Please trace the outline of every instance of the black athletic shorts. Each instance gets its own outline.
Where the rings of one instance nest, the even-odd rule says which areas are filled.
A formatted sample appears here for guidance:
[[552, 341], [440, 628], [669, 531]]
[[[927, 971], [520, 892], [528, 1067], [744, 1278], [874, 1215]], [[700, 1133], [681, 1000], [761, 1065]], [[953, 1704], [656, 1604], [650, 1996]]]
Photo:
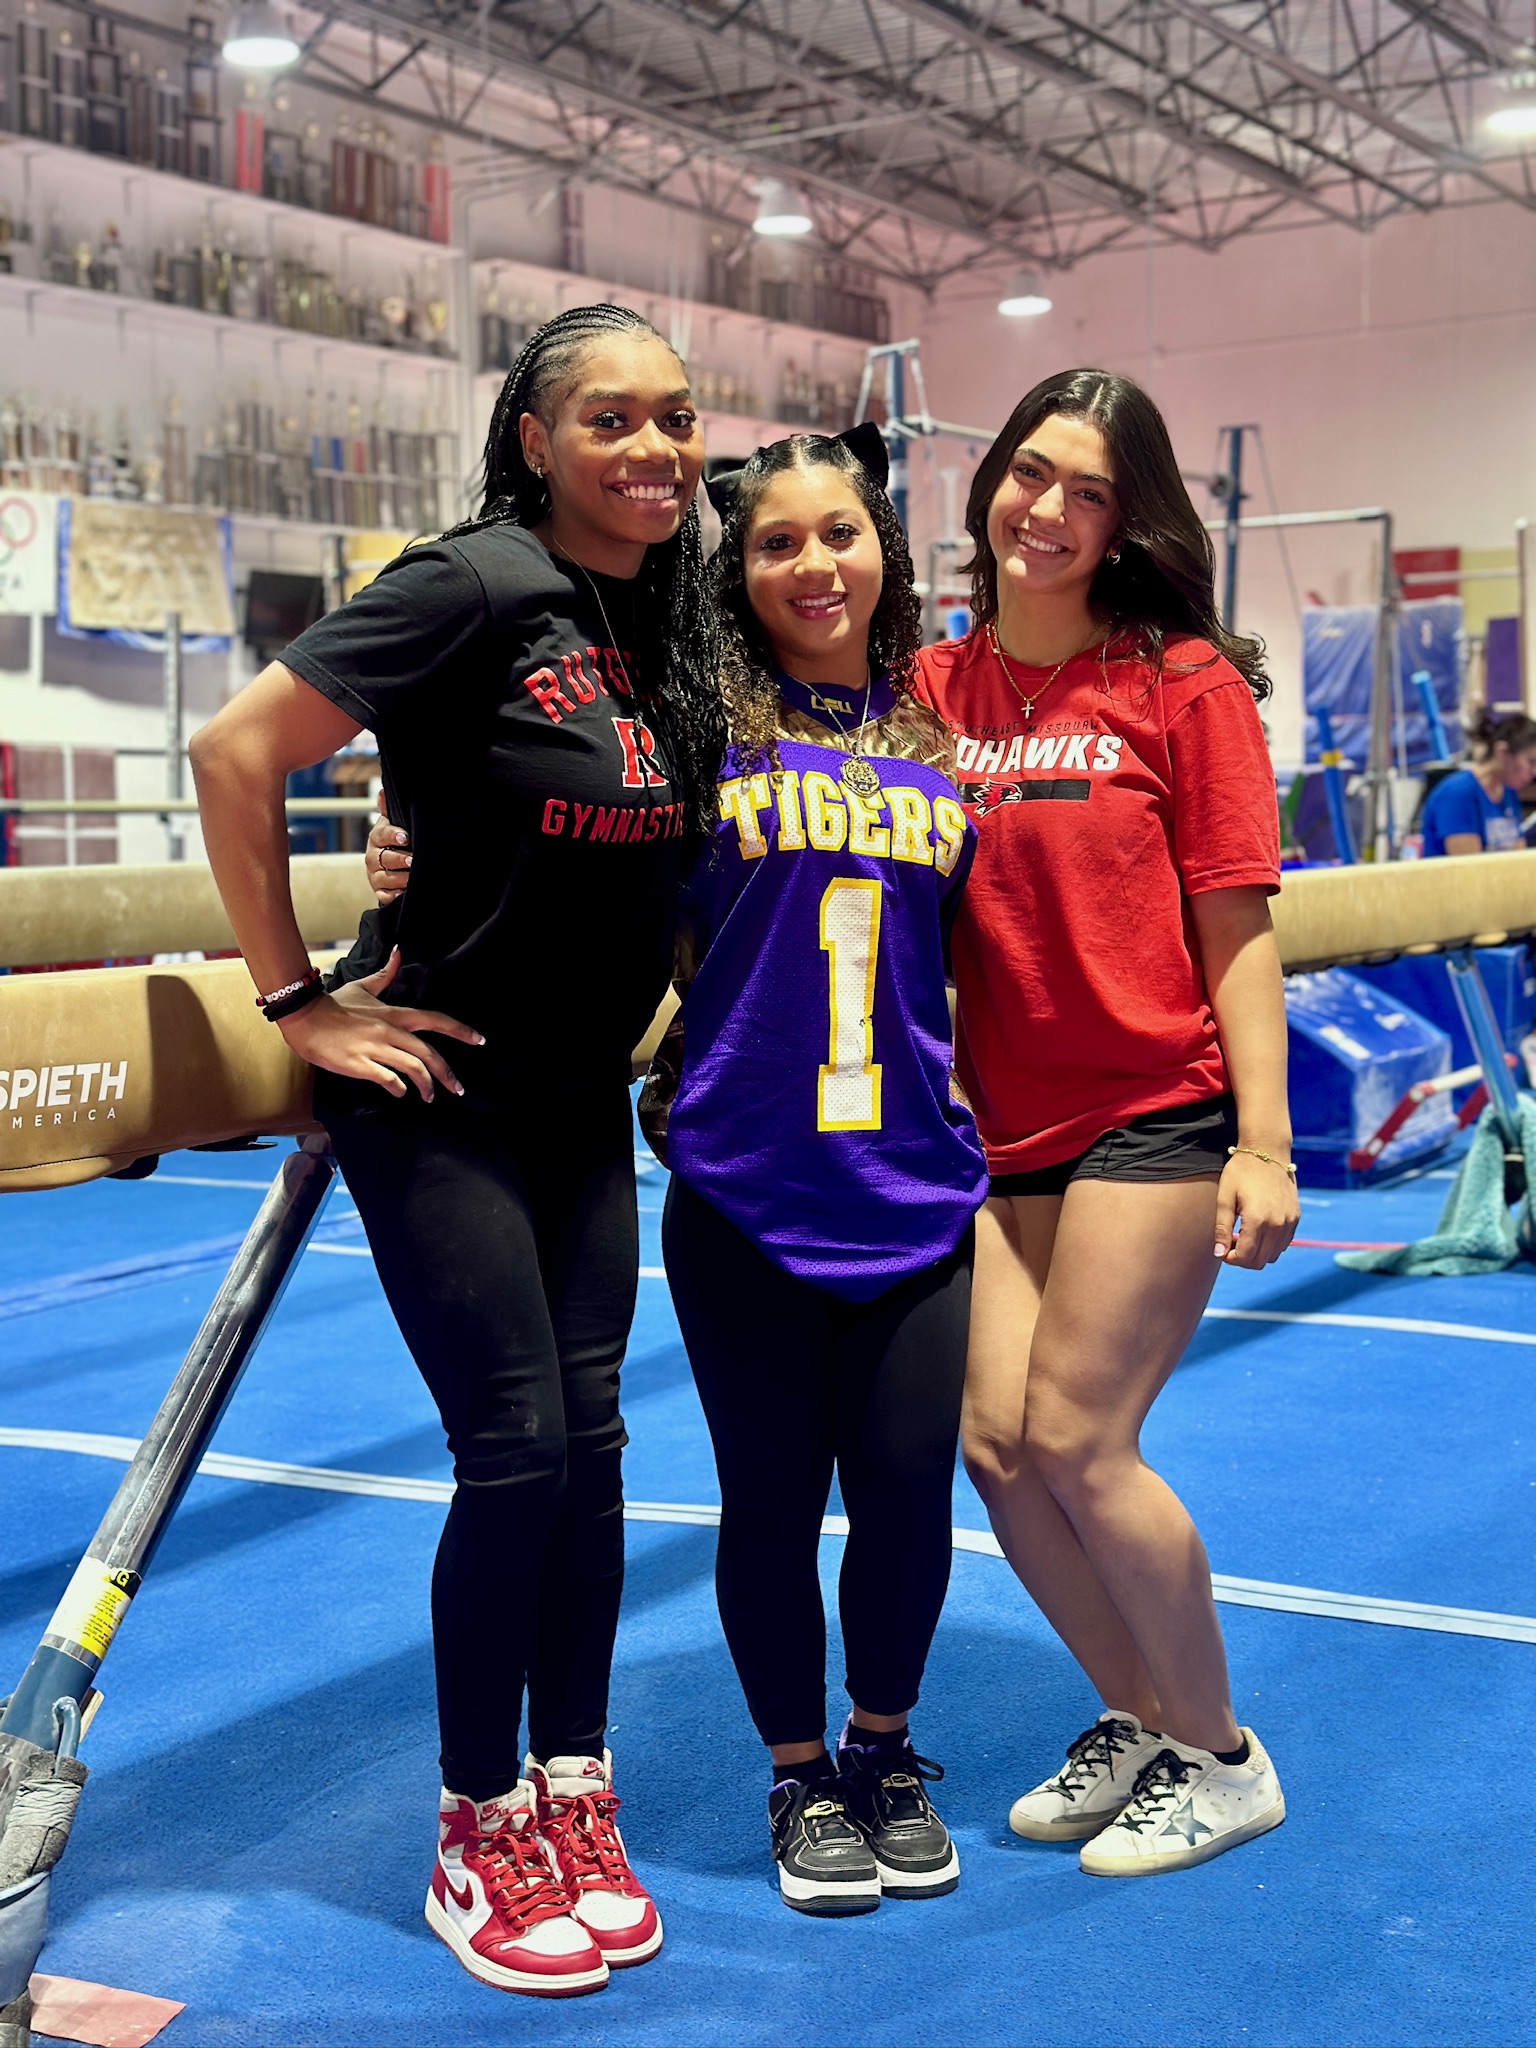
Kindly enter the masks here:
[[990, 1196], [1062, 1195], [1073, 1180], [1090, 1179], [1152, 1183], [1170, 1182], [1223, 1171], [1228, 1161], [1228, 1148], [1237, 1142], [1237, 1114], [1234, 1098], [1230, 1092], [1200, 1102], [1148, 1112], [1101, 1136], [1086, 1150], [1073, 1158], [1039, 1169], [990, 1177]]

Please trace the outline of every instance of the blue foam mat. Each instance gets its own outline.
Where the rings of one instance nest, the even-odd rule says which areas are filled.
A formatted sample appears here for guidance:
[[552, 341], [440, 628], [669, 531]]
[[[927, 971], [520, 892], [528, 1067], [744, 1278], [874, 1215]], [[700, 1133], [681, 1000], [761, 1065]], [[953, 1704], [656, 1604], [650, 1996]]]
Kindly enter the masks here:
[[[627, 1837], [667, 1919], [663, 1955], [591, 1999], [544, 2005], [494, 1994], [459, 1972], [420, 1921], [436, 1784], [426, 1592], [439, 1506], [198, 1478], [103, 1673], [105, 1701], [84, 1752], [94, 1771], [58, 1882], [46, 1968], [188, 2001], [165, 2040], [192, 2048], [396, 2048], [525, 2040], [697, 2048], [793, 2044], [1157, 2048], [1164, 2044], [1504, 2044], [1536, 2039], [1525, 1989], [1536, 1848], [1520, 1815], [1488, 1825], [1487, 1787], [1504, 1783], [1536, 1701], [1532, 1645], [1223, 1606], [1238, 1705], [1277, 1756], [1292, 1817], [1277, 1833], [1198, 1870], [1128, 1885], [1084, 1878], [1072, 1854], [1012, 1839], [1005, 1810], [1095, 1710], [1077, 1671], [1000, 1560], [960, 1553], [915, 1733], [950, 1772], [938, 1795], [964, 1861], [957, 1895], [844, 1923], [805, 1922], [776, 1903], [762, 1844], [765, 1773], [712, 1612], [712, 1530], [633, 1522], [612, 1727]], [[1532, 1348], [1379, 1328], [1208, 1320], [1154, 1414], [1146, 1449], [1195, 1510], [1219, 1574], [1530, 1615], [1536, 1424]], [[6, 1201], [0, 1291], [54, 1282], [58, 1300], [0, 1324], [0, 1425], [135, 1435], [152, 1412], [218, 1280], [214, 1266], [72, 1298], [60, 1278], [240, 1231], [274, 1160], [168, 1160], [166, 1170], [230, 1185], [106, 1184]], [[432, 1412], [389, 1321], [367, 1258], [310, 1253], [219, 1435], [225, 1453], [438, 1478], [447, 1468]], [[122, 1467], [67, 1451], [0, 1447], [0, 1684], [18, 1674]], [[1223, 1274], [1218, 1306], [1433, 1321], [1536, 1334], [1536, 1274], [1409, 1282], [1341, 1273], [1326, 1249], [1293, 1251], [1268, 1275]], [[717, 1498], [707, 1444], [661, 1281], [646, 1281], [625, 1381], [630, 1499], [706, 1503]], [[1445, 1183], [1429, 1179], [1385, 1192], [1309, 1199], [1302, 1234], [1332, 1240], [1408, 1238], [1432, 1223]], [[642, 1181], [643, 1260], [656, 1266], [661, 1175]], [[333, 1243], [360, 1242], [339, 1195], [323, 1229]], [[984, 1529], [979, 1502], [957, 1478], [956, 1524]]]

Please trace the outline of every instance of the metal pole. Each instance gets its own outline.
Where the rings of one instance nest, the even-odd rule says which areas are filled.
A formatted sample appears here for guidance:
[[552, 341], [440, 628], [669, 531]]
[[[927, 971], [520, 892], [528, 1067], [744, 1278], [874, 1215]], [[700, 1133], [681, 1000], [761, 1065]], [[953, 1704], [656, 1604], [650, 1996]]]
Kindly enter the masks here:
[[336, 1166], [326, 1138], [312, 1135], [284, 1163], [182, 1364], [0, 1720], [0, 1733], [46, 1746], [56, 1741], [55, 1703], [63, 1699], [84, 1703], [97, 1670], [297, 1264], [332, 1184]]
[[1517, 631], [1521, 706], [1528, 717], [1533, 715], [1532, 707], [1536, 702], [1536, 648], [1532, 644], [1532, 637], [1536, 632], [1536, 604], [1533, 600], [1532, 584], [1536, 569], [1533, 556], [1536, 552], [1536, 541], [1530, 520], [1523, 518], [1516, 522], [1518, 613]]
[[1488, 1093], [1488, 1097], [1508, 1152], [1521, 1152], [1519, 1102], [1517, 1089], [1505, 1056], [1505, 1049], [1472, 946], [1467, 946], [1448, 953], [1446, 957], [1452, 988]]
[[1380, 574], [1377, 630], [1374, 648], [1370, 700], [1370, 742], [1367, 776], [1371, 854], [1375, 860], [1389, 860], [1394, 854], [1391, 794], [1393, 674], [1397, 656], [1399, 595], [1393, 560], [1393, 519], [1389, 511], [1380, 512], [1382, 556]]
[[[898, 435], [887, 440], [890, 457], [888, 493], [902, 527], [906, 530], [908, 517], [908, 481], [909, 467], [905, 437]], [[893, 347], [887, 358], [889, 404], [888, 419], [891, 424], [905, 421], [905, 368], [903, 351]]]
[[1245, 495], [1242, 489], [1241, 475], [1244, 426], [1238, 425], [1225, 429], [1228, 439], [1228, 455], [1225, 530], [1223, 624], [1229, 632], [1235, 631], [1241, 506]]
[[[165, 795], [173, 804], [183, 798], [183, 668], [181, 618], [179, 612], [166, 613], [163, 664], [163, 686], [165, 729]], [[185, 841], [171, 814], [167, 813], [165, 818], [167, 837], [167, 858], [172, 861], [184, 859]]]

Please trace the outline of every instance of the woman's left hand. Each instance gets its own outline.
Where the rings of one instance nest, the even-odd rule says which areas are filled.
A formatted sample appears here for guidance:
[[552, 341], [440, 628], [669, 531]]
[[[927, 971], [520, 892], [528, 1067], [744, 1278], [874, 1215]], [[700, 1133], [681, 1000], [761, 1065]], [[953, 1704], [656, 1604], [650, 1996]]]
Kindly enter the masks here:
[[1272, 1263], [1288, 1248], [1300, 1218], [1297, 1186], [1283, 1167], [1247, 1153], [1238, 1153], [1230, 1157], [1218, 1183], [1214, 1255], [1229, 1266], [1259, 1269]]

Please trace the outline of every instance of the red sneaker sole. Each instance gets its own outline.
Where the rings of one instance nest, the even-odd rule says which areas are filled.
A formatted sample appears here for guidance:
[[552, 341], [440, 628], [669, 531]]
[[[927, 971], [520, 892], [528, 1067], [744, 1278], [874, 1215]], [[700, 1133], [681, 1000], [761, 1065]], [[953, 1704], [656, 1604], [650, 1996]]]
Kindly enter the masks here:
[[602, 1989], [608, 1981], [609, 1967], [605, 1961], [595, 1970], [574, 1971], [558, 1977], [514, 1971], [487, 1961], [476, 1953], [459, 1934], [430, 1890], [423, 1910], [427, 1923], [468, 1973], [490, 1987], [517, 1994], [544, 1997], [566, 1997], [582, 1995]]
[[643, 1943], [631, 1948], [611, 1949], [605, 1947], [595, 1933], [593, 1937], [610, 1969], [614, 1969], [638, 1966], [652, 1959], [659, 1951], [663, 1941], [663, 1929], [659, 1922], [652, 1936]]

